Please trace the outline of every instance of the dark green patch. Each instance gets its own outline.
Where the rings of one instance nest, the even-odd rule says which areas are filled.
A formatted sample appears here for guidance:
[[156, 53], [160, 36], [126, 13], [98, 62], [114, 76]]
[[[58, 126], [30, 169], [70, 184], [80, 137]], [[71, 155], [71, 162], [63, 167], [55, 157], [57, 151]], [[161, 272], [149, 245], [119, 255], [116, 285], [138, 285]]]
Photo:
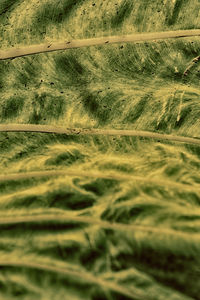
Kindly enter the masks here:
[[50, 158], [46, 160], [45, 165], [53, 165], [57, 166], [64, 165], [70, 165], [76, 162], [77, 163], [83, 162], [85, 155], [82, 154], [77, 150], [76, 149], [68, 152], [65, 152], [61, 153], [54, 157]]
[[18, 82], [26, 87], [28, 85], [33, 85], [38, 80], [39, 72], [39, 65], [38, 67], [39, 62], [38, 62], [36, 57], [32, 58], [27, 57], [22, 59], [20, 65], [17, 64], [15, 68], [16, 76], [16, 80], [17, 78]]
[[170, 177], [178, 175], [179, 172], [180, 174], [181, 169], [181, 165], [175, 165], [173, 166], [168, 166], [166, 167], [164, 172], [166, 172], [164, 173]]
[[[163, 80], [175, 81], [179, 82], [183, 82], [184, 77], [183, 75], [185, 66], [179, 61], [174, 60], [167, 64], [161, 65], [163, 66], [158, 66], [157, 71], [159, 74], [162, 79], [163, 77]], [[175, 71], [175, 67], [177, 67], [178, 65], [178, 69], [179, 70]]]
[[117, 9], [116, 13], [111, 19], [111, 26], [113, 27], [117, 27], [122, 25], [124, 21], [128, 18], [131, 13], [133, 8], [133, 4], [132, 1], [130, 1], [124, 0]]
[[97, 95], [93, 94], [86, 90], [82, 94], [82, 99], [83, 105], [87, 113], [92, 117], [98, 120], [100, 124], [105, 124], [109, 118], [109, 110], [107, 109], [101, 105], [100, 100]]
[[6, 73], [7, 75], [10, 71], [10, 65], [11, 67], [10, 61], [0, 61], [0, 92], [3, 87], [4, 89], [6, 85], [5, 80]]
[[98, 196], [102, 196], [107, 193], [113, 191], [117, 188], [116, 185], [116, 180], [110, 179], [99, 179], [101, 178], [94, 180], [89, 183], [83, 185], [79, 185], [88, 192], [92, 192]]
[[9, 15], [12, 10], [13, 6], [19, 2], [20, 1], [22, 0], [1, 0], [0, 5], [0, 18], [3, 17], [7, 16], [8, 18], [8, 14], [9, 12]]
[[152, 96], [148, 94], [147, 94], [139, 100], [139, 102], [135, 105], [134, 106], [130, 111], [126, 117], [124, 121], [124, 122], [133, 123], [138, 120], [145, 111], [146, 106], [150, 101], [152, 98]]
[[64, 189], [56, 190], [51, 193], [49, 193], [48, 197], [49, 207], [54, 207], [67, 209], [78, 210], [90, 207], [95, 203], [95, 198], [91, 195], [87, 194], [83, 194], [77, 190], [67, 190], [67, 186], [66, 189]]
[[24, 105], [25, 99], [19, 96], [13, 96], [6, 100], [6, 101], [1, 110], [1, 119], [4, 120], [11, 118], [13, 118], [17, 116], [22, 110]]
[[197, 42], [189, 42], [185, 40], [177, 40], [173, 47], [175, 49], [179, 49], [186, 59], [188, 63], [194, 58], [199, 55], [199, 47]]
[[179, 14], [183, 5], [187, 4], [188, 0], [176, 0], [171, 16], [170, 15], [168, 10], [168, 14], [167, 14], [165, 22], [167, 26], [171, 26], [175, 24], [177, 22]]
[[181, 113], [180, 118], [177, 122], [176, 120], [175, 127], [175, 128], [179, 128], [184, 124], [187, 122], [190, 117], [192, 113], [192, 108], [189, 106], [185, 107], [184, 109], [182, 109]]
[[40, 30], [46, 30], [46, 27], [51, 24], [60, 24], [70, 17], [70, 16], [78, 6], [83, 0], [61, 0], [57, 1], [44, 3], [40, 9], [41, 10], [36, 10], [35, 18], [33, 22], [33, 26], [37, 28], [39, 27]]
[[145, 24], [144, 20], [145, 16], [145, 12], [148, 6], [150, 1], [148, 0], [143, 0], [145, 1], [140, 1], [139, 7], [137, 11], [136, 17], [135, 18], [134, 23], [137, 27], [139, 30], [139, 32], [142, 28], [141, 25]]
[[61, 54], [55, 57], [55, 68], [58, 73], [60, 73], [62, 81], [65, 83], [67, 83], [73, 85], [77, 85], [84, 84], [86, 80], [85, 75], [86, 75], [86, 71], [85, 68], [73, 54], [69, 54], [63, 53], [65, 54]]
[[36, 245], [33, 246], [33, 249], [40, 255], [51, 256], [49, 257], [60, 259], [61, 257], [66, 258], [71, 260], [69, 261], [76, 263], [77, 257], [81, 256], [80, 255], [81, 250], [81, 246], [78, 242], [74, 241], [68, 241], [68, 242], [61, 246], [60, 244], [54, 245], [50, 245], [38, 250]]
[[[200, 159], [200, 149], [199, 145], [186, 144], [185, 147], [189, 152], [193, 154], [199, 159]], [[197, 163], [199, 163], [198, 161]]]
[[38, 124], [47, 120], [52, 119], [57, 119], [62, 116], [65, 112], [65, 108], [66, 102], [64, 97], [62, 96], [53, 96], [50, 94], [45, 92], [40, 95], [36, 94], [34, 99], [32, 102], [32, 107], [33, 112], [31, 114], [29, 118], [29, 122], [34, 124]]
[[112, 206], [105, 210], [102, 215], [101, 214], [102, 219], [112, 222], [116, 222], [128, 224], [129, 223], [140, 217], [141, 218], [145, 218], [152, 214], [156, 214], [159, 211], [160, 207], [159, 205], [151, 204], [141, 204], [130, 206], [126, 206], [126, 203], [123, 207], [123, 202], [122, 205], [119, 207]]
[[14, 201], [14, 202], [9, 203], [4, 205], [3, 206], [4, 209], [11, 209], [15, 208], [15, 209], [24, 207], [28, 208], [33, 209], [40, 207], [47, 207], [47, 206], [44, 200], [43, 202], [43, 197], [40, 195], [36, 195], [32, 194], [34, 195], [30, 195], [22, 197], [16, 197]]

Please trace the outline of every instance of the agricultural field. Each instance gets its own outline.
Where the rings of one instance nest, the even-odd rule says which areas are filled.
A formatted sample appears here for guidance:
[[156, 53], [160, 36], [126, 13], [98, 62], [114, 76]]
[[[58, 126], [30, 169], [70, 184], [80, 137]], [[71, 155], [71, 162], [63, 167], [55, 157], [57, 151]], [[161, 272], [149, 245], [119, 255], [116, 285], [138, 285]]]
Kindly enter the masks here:
[[[200, 300], [200, 4], [198, 0], [16, 0], [0, 0], [0, 300], [153, 300]], [[58, 50], [60, 43], [65, 46]]]

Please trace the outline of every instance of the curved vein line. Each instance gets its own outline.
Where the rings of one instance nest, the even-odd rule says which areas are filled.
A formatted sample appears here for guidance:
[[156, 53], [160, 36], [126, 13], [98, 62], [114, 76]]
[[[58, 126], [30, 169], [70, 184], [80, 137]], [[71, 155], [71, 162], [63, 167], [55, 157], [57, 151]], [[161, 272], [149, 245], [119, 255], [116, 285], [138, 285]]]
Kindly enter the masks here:
[[91, 217], [80, 216], [76, 216], [65, 214], [57, 214], [38, 214], [17, 216], [16, 214], [13, 216], [7, 216], [9, 217], [4, 216], [0, 218], [0, 226], [14, 225], [18, 224], [39, 223], [49, 222], [66, 223], [71, 222], [80, 223], [88, 225], [97, 225], [105, 229], [117, 230], [122, 231], [126, 231], [130, 232], [134, 234], [134, 231], [141, 231], [146, 233], [165, 234], [182, 238], [189, 238], [191, 237], [196, 238], [200, 238], [200, 233], [185, 232], [181, 232], [174, 229], [168, 228], [155, 227], [139, 225], [129, 224], [117, 223], [105, 221], [100, 219], [96, 219]]
[[199, 55], [193, 59], [192, 60], [187, 67], [184, 72], [183, 75], [186, 76], [188, 75], [189, 71], [195, 67], [198, 62], [200, 62], [200, 55]]
[[185, 190], [191, 192], [200, 192], [200, 187], [198, 186], [192, 186], [176, 182], [174, 182], [166, 180], [162, 180], [154, 179], [146, 177], [142, 177], [133, 175], [121, 174], [118, 175], [113, 173], [105, 174], [107, 173], [93, 172], [84, 171], [70, 170], [48, 170], [44, 171], [40, 171], [24, 172], [9, 174], [0, 175], [0, 182], [16, 180], [20, 180], [32, 178], [63, 176], [86, 177], [87, 177], [107, 179], [121, 180], [138, 181], [144, 183], [151, 184], [162, 185], [169, 188], [176, 188]]
[[90, 283], [105, 287], [109, 289], [120, 293], [131, 298], [132, 299], [144, 299], [141, 294], [137, 291], [133, 293], [132, 293], [128, 291], [124, 288], [115, 283], [109, 282], [91, 274], [87, 272], [73, 270], [68, 268], [67, 267], [63, 268], [56, 266], [51, 266], [47, 264], [30, 261], [16, 260], [12, 260], [12, 258], [9, 260], [0, 260], [0, 266], [21, 267], [29, 268], [48, 271], [49, 272], [57, 273], [63, 275], [79, 278], [84, 281]]
[[130, 136], [150, 138], [155, 139], [162, 140], [166, 140], [185, 143], [192, 144], [200, 145], [200, 139], [196, 138], [180, 136], [152, 132], [148, 131], [130, 130], [107, 129], [98, 129], [92, 128], [88, 129], [80, 128], [68, 128], [46, 125], [24, 124], [0, 124], [0, 132], [29, 132], [50, 133], [70, 135], [96, 135], [117, 136], [115, 135], [122, 136]]
[[36, 54], [61, 50], [64, 50], [83, 47], [90, 46], [104, 45], [116, 43], [139, 42], [155, 40], [163, 39], [176, 38], [182, 38], [187, 37], [200, 36], [200, 29], [193, 30], [183, 30], [171, 31], [148, 33], [138, 33], [129, 35], [101, 37], [97, 38], [83, 39], [69, 41], [51, 43], [47, 43], [35, 45], [32, 45], [20, 48], [13, 48], [6, 50], [0, 50], [0, 60], [2, 60], [19, 57]]

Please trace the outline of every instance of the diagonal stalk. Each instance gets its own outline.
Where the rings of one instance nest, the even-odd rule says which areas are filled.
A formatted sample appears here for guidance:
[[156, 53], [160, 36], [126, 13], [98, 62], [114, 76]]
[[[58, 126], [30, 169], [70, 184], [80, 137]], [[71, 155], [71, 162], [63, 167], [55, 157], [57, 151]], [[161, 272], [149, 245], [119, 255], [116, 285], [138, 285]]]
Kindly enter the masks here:
[[192, 137], [179, 136], [175, 135], [159, 133], [147, 131], [133, 130], [129, 130], [107, 129], [98, 129], [92, 128], [88, 129], [80, 128], [67, 128], [48, 125], [23, 124], [0, 124], [0, 132], [29, 132], [50, 133], [70, 135], [94, 135], [117, 136], [129, 136], [149, 138], [160, 140], [166, 140], [185, 143], [191, 144], [200, 145], [200, 139]]
[[17, 216], [16, 214], [12, 216], [11, 215], [7, 216], [0, 217], [0, 226], [4, 226], [16, 224], [43, 223], [55, 222], [60, 223], [66, 223], [71, 222], [80, 223], [88, 225], [95, 225], [99, 226], [104, 229], [108, 229], [126, 232], [130, 232], [134, 234], [135, 230], [137, 232], [139, 231], [147, 233], [151, 233], [163, 235], [168, 235], [177, 237], [182, 238], [189, 238], [189, 239], [193, 238], [200, 239], [200, 233], [182, 232], [178, 231], [174, 229], [168, 228], [159, 228], [155, 227], [138, 225], [109, 222], [103, 220], [85, 216], [80, 216], [70, 215], [65, 213], [61, 213], [51, 214], [49, 211], [49, 214], [34, 214]]
[[195, 185], [196, 186], [188, 185], [176, 182], [164, 180], [147, 178], [139, 176], [123, 174], [116, 175], [118, 174], [111, 173], [105, 174], [107, 173], [93, 172], [84, 171], [70, 170], [45, 170], [47, 171], [24, 172], [2, 175], [0, 175], [0, 182], [10, 181], [15, 180], [22, 180], [32, 178], [48, 177], [61, 176], [87, 177], [96, 178], [109, 179], [122, 181], [120, 180], [138, 181], [142, 183], [161, 185], [165, 186], [169, 188], [177, 188], [181, 190], [185, 190], [189, 192], [200, 192], [200, 187]]
[[[48, 272], [58, 273], [59, 274], [76, 278], [78, 278], [83, 281], [90, 284], [94, 284], [108, 289], [135, 300], [138, 299], [144, 299], [142, 294], [138, 291], [135, 289], [134, 293], [132, 293], [123, 287], [115, 283], [104, 280], [88, 272], [73, 270], [66, 266], [64, 268], [56, 266], [51, 266], [42, 262], [37, 262], [25, 260], [13, 260], [11, 256], [8, 261], [7, 259], [0, 260], [0, 266], [17, 267], [28, 268], [47, 271]], [[148, 299], [150, 299], [149, 296]]]
[[189, 37], [200, 36], [200, 29], [192, 30], [182, 30], [161, 32], [139, 33], [134, 34], [130, 35], [114, 36], [110, 36], [95, 38], [74, 40], [54, 43], [48, 43], [28, 46], [20, 48], [14, 48], [6, 50], [0, 50], [0, 60], [2, 60], [19, 57], [36, 54], [48, 52], [78, 48], [89, 46], [105, 45], [110, 44], [117, 43], [140, 42], [165, 39], [174, 38], [180, 38]]

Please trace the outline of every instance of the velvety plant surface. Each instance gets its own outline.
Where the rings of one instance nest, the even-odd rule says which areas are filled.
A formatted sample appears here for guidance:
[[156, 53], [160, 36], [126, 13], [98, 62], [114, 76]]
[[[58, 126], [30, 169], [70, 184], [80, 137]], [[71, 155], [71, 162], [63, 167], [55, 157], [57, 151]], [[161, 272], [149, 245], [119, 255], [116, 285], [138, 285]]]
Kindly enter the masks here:
[[[38, 54], [0, 61], [0, 124], [31, 124], [59, 126], [67, 128], [96, 128], [105, 131], [99, 135], [67, 135], [27, 132], [0, 132], [0, 299], [40, 300], [119, 300], [123, 299], [162, 300], [200, 300], [200, 145], [158, 139], [105, 134], [112, 129], [146, 131], [200, 139], [200, 36], [144, 42], [112, 44]], [[45, 43], [54, 43], [65, 40], [153, 32], [193, 29], [200, 29], [200, 2], [196, 0], [48, 0], [0, 0], [0, 50]], [[66, 175], [38, 176], [39, 172], [66, 170]], [[5, 181], [3, 175], [16, 174], [15, 179]], [[28, 175], [21, 178], [16, 177], [22, 173]], [[37, 176], [29, 176], [31, 172], [37, 172]]]

